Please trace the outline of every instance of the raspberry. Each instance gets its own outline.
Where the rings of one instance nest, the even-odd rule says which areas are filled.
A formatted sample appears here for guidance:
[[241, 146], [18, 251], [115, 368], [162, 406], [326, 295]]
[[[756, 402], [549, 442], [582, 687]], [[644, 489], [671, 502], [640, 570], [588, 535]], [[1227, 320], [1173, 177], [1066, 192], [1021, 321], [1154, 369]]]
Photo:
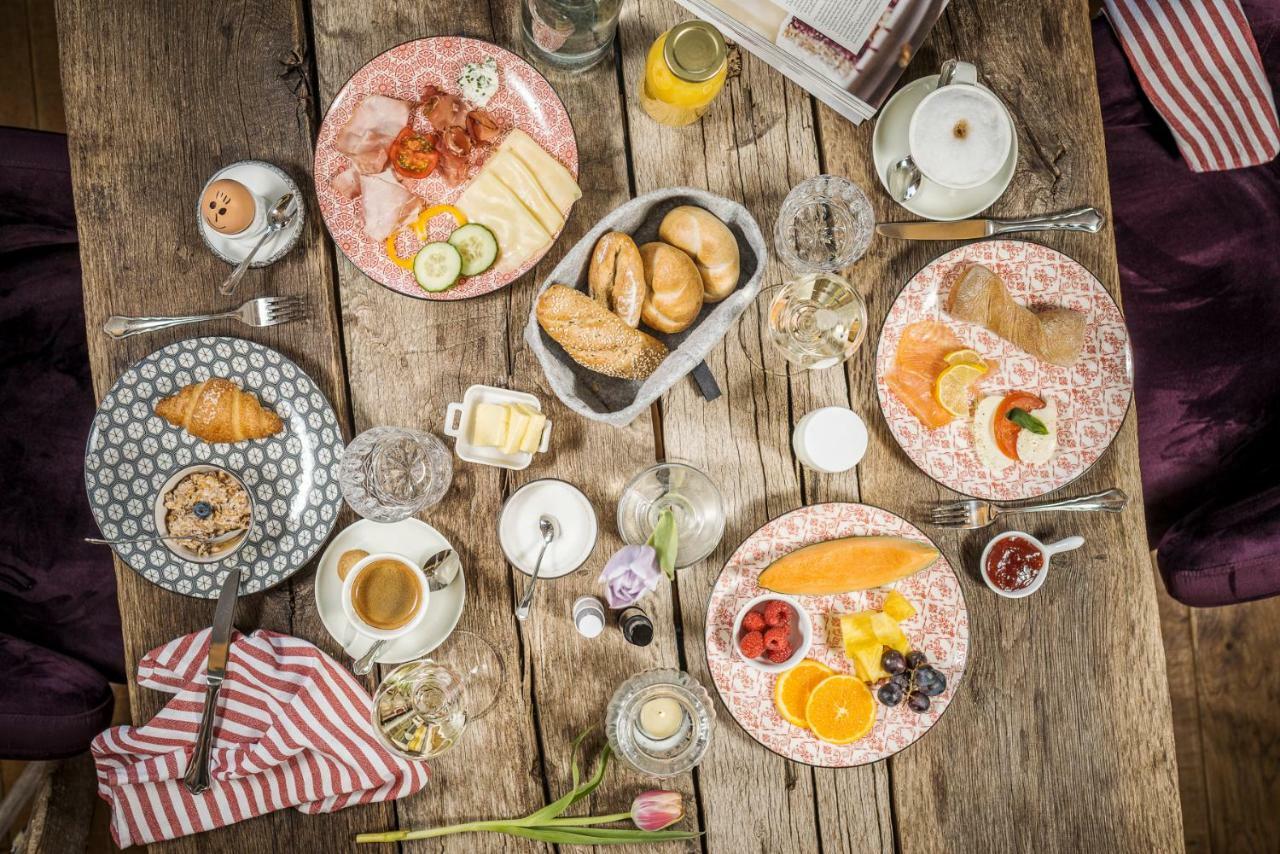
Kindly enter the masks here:
[[761, 632], [766, 628], [766, 622], [762, 613], [757, 610], [753, 610], [744, 615], [741, 625], [743, 630]]
[[791, 658], [794, 652], [788, 643], [779, 649], [770, 650], [766, 653], [769, 660], [774, 663], [782, 663]]
[[792, 608], [786, 603], [780, 600], [771, 600], [764, 605], [764, 619], [767, 625], [773, 627], [790, 625], [793, 614]]
[[789, 633], [789, 629], [784, 626], [775, 626], [767, 630], [763, 636], [764, 647], [769, 650], [772, 651], [786, 647], [790, 648]]
[[742, 635], [739, 641], [739, 649], [746, 658], [758, 658], [765, 650], [765, 642], [762, 634], [758, 631], [749, 631]]

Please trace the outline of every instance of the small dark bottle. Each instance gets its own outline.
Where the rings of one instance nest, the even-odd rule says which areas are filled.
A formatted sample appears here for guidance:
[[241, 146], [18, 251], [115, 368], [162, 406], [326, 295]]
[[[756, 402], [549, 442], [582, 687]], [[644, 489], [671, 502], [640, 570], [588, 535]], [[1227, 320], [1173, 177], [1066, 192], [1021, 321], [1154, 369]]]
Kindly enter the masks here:
[[620, 612], [618, 622], [625, 640], [636, 646], [647, 646], [653, 641], [654, 631], [653, 623], [643, 610], [633, 605]]

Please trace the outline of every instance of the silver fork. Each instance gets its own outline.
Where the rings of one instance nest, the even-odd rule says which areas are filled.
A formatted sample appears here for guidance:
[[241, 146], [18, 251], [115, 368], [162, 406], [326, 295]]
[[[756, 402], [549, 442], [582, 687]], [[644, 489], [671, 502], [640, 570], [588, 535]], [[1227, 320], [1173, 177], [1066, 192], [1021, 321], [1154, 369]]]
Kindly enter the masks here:
[[114, 338], [119, 339], [139, 333], [158, 330], [184, 324], [196, 323], [225, 318], [235, 318], [247, 325], [255, 327], [268, 327], [304, 318], [306, 311], [306, 301], [301, 297], [260, 297], [248, 301], [237, 308], [226, 312], [201, 315], [166, 317], [140, 317], [110, 316], [103, 327], [105, 333]]
[[1099, 511], [1117, 513], [1127, 507], [1128, 497], [1121, 489], [1111, 489], [1099, 493], [1073, 498], [1052, 501], [1002, 505], [979, 499], [967, 499], [942, 503], [931, 508], [929, 523], [942, 527], [972, 529], [984, 527], [992, 523], [1000, 515], [1015, 513], [1033, 513], [1058, 511], [1075, 512]]

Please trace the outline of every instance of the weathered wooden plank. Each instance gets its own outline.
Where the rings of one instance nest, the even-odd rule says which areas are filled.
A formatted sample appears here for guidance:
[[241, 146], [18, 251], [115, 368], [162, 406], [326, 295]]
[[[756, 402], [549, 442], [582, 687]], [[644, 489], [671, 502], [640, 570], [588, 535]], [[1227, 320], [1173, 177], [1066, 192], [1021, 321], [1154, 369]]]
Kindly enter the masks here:
[[[690, 671], [709, 684], [705, 660], [705, 604], [722, 564], [742, 540], [767, 520], [808, 502], [857, 499], [857, 476], [817, 476], [799, 469], [790, 446], [790, 428], [804, 413], [824, 405], [849, 405], [847, 383], [839, 370], [785, 376], [785, 361], [763, 341], [763, 318], [753, 307], [708, 360], [725, 393], [721, 400], [707, 405], [690, 384], [680, 384], [663, 399], [664, 444], [668, 458], [692, 462], [722, 485], [729, 509], [724, 544], [701, 566], [682, 571], [679, 581], [685, 653]], [[631, 141], [638, 192], [679, 184], [700, 186], [743, 201], [768, 235], [789, 187], [820, 172], [811, 98], [753, 57], [744, 54], [741, 77], [732, 81], [700, 124], [678, 129], [660, 127], [646, 116], [634, 96], [642, 78], [645, 48], [665, 29], [686, 17], [668, 3], [641, 3], [622, 20]], [[816, 771], [773, 755], [748, 738], [721, 705], [717, 741], [698, 774], [709, 850], [875, 850], [893, 846], [884, 769], [868, 768], [840, 772]], [[785, 271], [772, 261], [764, 277], [766, 286], [781, 282]], [[754, 365], [766, 364], [769, 374]]]
[[[95, 390], [101, 397], [125, 367], [163, 344], [195, 334], [183, 328], [114, 342], [99, 332], [108, 314], [178, 313], [226, 304], [214, 291], [229, 269], [202, 247], [192, 213], [192, 200], [210, 173], [229, 162], [251, 156], [279, 164], [305, 186], [311, 160], [311, 113], [282, 73], [282, 61], [306, 48], [302, 8], [291, 0], [204, 5], [155, 2], [110, 5], [70, 0], [58, 3], [58, 26], [84, 276], [86, 319]], [[330, 253], [312, 209], [299, 247], [271, 268], [250, 273], [239, 294], [306, 295], [312, 310], [309, 320], [256, 331], [227, 321], [202, 327], [201, 334], [233, 334], [271, 345], [299, 363], [323, 388], [344, 423], [350, 418], [342, 375]], [[288, 839], [299, 851], [344, 847], [353, 826], [390, 822], [390, 804], [307, 818], [292, 809], [201, 838], [185, 839], [166, 848], [195, 851], [215, 846], [247, 852], [272, 850], [275, 839]], [[116, 564], [128, 672], [143, 653], [172, 638], [210, 624], [214, 604], [167, 593]], [[242, 630], [262, 626], [293, 633], [336, 652], [315, 612], [310, 573], [306, 569], [284, 586], [240, 601], [237, 624]], [[141, 689], [130, 685], [134, 721], [146, 721], [168, 699], [167, 695]]]
[[[1145, 548], [1133, 415], [1129, 417], [1109, 454], [1065, 493], [1069, 495], [1120, 485], [1134, 501], [1120, 518], [1098, 515], [1024, 521], [1037, 536], [1081, 533], [1089, 544], [1050, 578], [1030, 609], [991, 596], [975, 572], [976, 557], [992, 532], [938, 533], [939, 544], [967, 567], [962, 576], [975, 641], [965, 682], [952, 710], [927, 738], [891, 761], [898, 840], [904, 851], [979, 850], [1178, 850], [1182, 844], [1172, 728], [1154, 590]], [[1089, 204], [1110, 210], [1086, 4], [1039, 4], [1013, 15], [1003, 3], [976, 1], [952, 5], [909, 69], [908, 79], [929, 73], [950, 55], [978, 60], [985, 78], [1009, 105], [1019, 126], [1021, 159], [1012, 187], [993, 209], [995, 215], [1019, 215]], [[881, 418], [872, 418], [872, 444], [860, 471], [863, 499], [902, 512], [918, 511], [923, 502], [945, 492], [916, 471], [893, 443]], [[914, 271], [955, 244], [876, 243], [854, 274], [871, 285], [872, 342], [894, 295]], [[872, 173], [869, 126], [854, 128], [824, 109], [820, 114], [821, 135], [830, 171], [848, 175], [868, 189], [880, 219], [909, 219], [910, 215], [891, 204]], [[1118, 294], [1113, 233], [1108, 229], [1098, 235], [1040, 235], [1036, 238], [1073, 256]], [[870, 347], [849, 372], [856, 409], [876, 412]]]

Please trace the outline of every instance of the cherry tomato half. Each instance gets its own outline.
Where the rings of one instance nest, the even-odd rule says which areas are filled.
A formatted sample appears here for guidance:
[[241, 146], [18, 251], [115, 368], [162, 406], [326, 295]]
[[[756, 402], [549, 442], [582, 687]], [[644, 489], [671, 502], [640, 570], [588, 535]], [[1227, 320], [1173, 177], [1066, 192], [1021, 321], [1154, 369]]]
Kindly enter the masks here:
[[410, 127], [405, 127], [389, 147], [389, 157], [392, 167], [396, 173], [406, 178], [419, 179], [427, 177], [435, 168], [439, 156], [435, 149], [435, 141], [431, 137], [419, 134]]

